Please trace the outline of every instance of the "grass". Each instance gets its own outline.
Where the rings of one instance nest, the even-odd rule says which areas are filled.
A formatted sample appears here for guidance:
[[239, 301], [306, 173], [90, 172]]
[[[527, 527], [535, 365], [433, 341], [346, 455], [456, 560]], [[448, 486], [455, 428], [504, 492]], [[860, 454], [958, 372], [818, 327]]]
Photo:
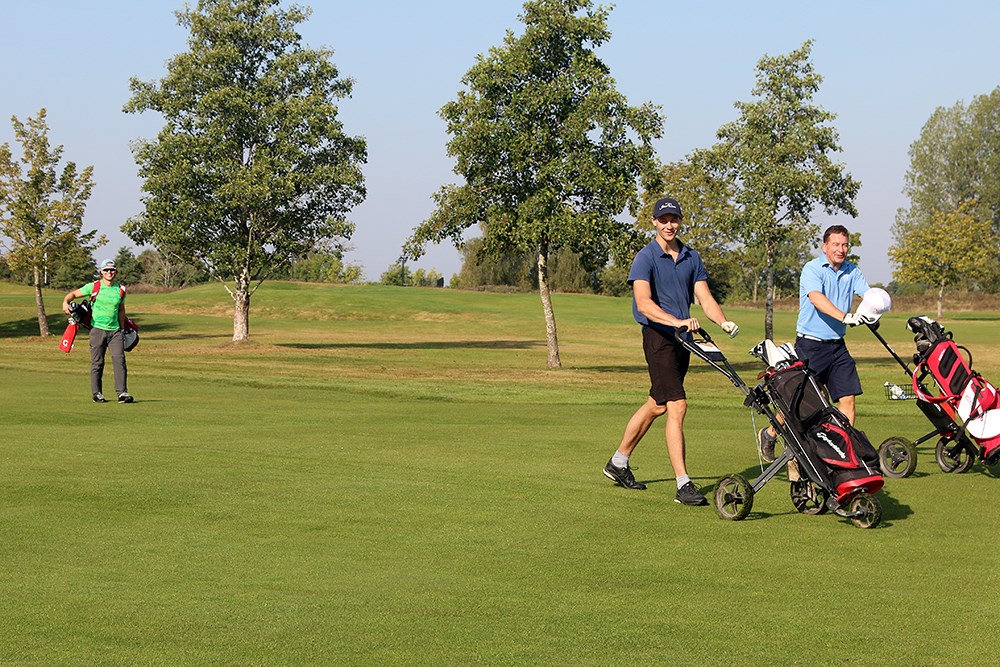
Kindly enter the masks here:
[[[763, 487], [747, 521], [723, 522], [708, 508], [680, 507], [658, 424], [632, 457], [647, 492], [626, 492], [599, 474], [648, 384], [628, 299], [555, 294], [564, 370], [547, 372], [541, 310], [535, 295], [266, 283], [253, 298], [250, 344], [232, 345], [228, 296], [213, 285], [169, 294], [130, 295], [129, 308], [144, 337], [128, 358], [134, 405], [90, 403], [85, 339], [69, 356], [57, 351], [58, 338], [38, 339], [31, 290], [0, 284], [0, 370], [5, 382], [0, 449], [0, 664], [357, 664], [773, 664], [989, 665], [1000, 604], [996, 596], [996, 474], [978, 464], [964, 476], [940, 473], [925, 443], [914, 477], [885, 483], [882, 527], [865, 532], [834, 516], [803, 516], [794, 511], [782, 476]], [[694, 359], [689, 381], [688, 467], [703, 490], [729, 472], [757, 473], [752, 418], [726, 378]], [[876, 445], [890, 435], [922, 436], [931, 426], [910, 402], [884, 400], [882, 382], [904, 380], [902, 371], [868, 332], [853, 330], [848, 337], [868, 392], [858, 400], [858, 421]], [[964, 313], [944, 321], [987, 378], [1000, 377], [997, 313]], [[742, 335], [718, 341], [748, 382], [760, 369], [745, 351], [763, 335], [761, 311], [732, 309]], [[913, 348], [901, 312], [888, 315], [881, 330], [902, 355]], [[795, 312], [776, 313], [776, 335], [781, 340], [793, 334]], [[61, 295], [45, 295], [53, 312]]]

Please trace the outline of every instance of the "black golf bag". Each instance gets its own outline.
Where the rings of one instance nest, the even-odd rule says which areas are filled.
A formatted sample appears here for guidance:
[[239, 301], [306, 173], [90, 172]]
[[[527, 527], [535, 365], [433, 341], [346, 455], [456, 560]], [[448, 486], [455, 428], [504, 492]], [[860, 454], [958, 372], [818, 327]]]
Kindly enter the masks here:
[[873, 494], [883, 487], [884, 482], [879, 465], [877, 452], [864, 433], [853, 427], [842, 413], [828, 402], [806, 364], [797, 359], [767, 370], [762, 380], [767, 393], [785, 422], [779, 428], [787, 443], [792, 442], [801, 450], [802, 456], [797, 458], [802, 473], [830, 491], [838, 502], [843, 502], [861, 490]]

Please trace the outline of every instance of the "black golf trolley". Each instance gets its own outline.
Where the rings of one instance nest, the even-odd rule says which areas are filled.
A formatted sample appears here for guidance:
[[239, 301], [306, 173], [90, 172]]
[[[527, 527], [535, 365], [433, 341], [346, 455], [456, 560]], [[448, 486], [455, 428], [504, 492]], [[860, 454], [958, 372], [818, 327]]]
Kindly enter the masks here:
[[874, 495], [885, 483], [879, 468], [877, 453], [863, 433], [853, 428], [845, 416], [827, 401], [806, 364], [795, 357], [790, 345], [777, 347], [769, 339], [754, 347], [749, 353], [765, 362], [767, 368], [759, 377], [761, 383], [748, 388], [706, 331], [698, 328], [691, 339], [685, 331], [675, 331], [678, 343], [726, 376], [744, 394], [744, 405], [763, 415], [785, 441], [784, 451], [751, 482], [743, 474], [731, 473], [718, 482], [714, 494], [714, 508], [721, 518], [734, 521], [746, 518], [752, 509], [754, 497], [782, 468], [787, 468], [792, 505], [801, 513], [815, 516], [830, 511], [862, 528], [874, 528], [881, 521], [881, 504]]

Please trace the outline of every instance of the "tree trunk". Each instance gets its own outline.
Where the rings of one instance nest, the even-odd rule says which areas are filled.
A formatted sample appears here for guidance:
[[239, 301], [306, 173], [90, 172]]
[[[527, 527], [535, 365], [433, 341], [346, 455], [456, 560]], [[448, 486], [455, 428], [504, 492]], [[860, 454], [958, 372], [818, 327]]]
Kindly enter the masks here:
[[773, 257], [773, 249], [769, 246], [766, 251], [767, 265], [766, 273], [765, 318], [765, 339], [773, 340], [773, 313], [774, 293], [775, 289], [774, 282]]
[[40, 336], [46, 337], [50, 335], [44, 307], [39, 267], [35, 266], [33, 272], [34, 283], [37, 314]]
[[249, 320], [250, 298], [249, 288], [250, 282], [249, 272], [245, 267], [237, 277], [235, 290], [233, 296], [235, 303], [234, 309], [233, 330], [233, 342], [246, 342], [249, 337]]
[[561, 363], [559, 355], [556, 325], [548, 283], [547, 262], [548, 256], [547, 244], [540, 245], [538, 260], [538, 273], [539, 291], [545, 318], [547, 347], [548, 356], [547, 361], [547, 367], [551, 369], [561, 368]]
[[942, 316], [943, 304], [943, 296], [945, 285], [943, 280], [939, 287], [937, 298], [937, 319], [940, 320]]

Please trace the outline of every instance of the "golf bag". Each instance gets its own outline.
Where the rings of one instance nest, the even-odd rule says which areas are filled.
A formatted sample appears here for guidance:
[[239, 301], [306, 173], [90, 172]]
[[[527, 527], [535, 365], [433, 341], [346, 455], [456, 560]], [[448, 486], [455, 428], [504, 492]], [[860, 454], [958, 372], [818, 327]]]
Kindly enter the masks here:
[[881, 504], [874, 494], [883, 487], [884, 479], [879, 471], [877, 454], [863, 433], [853, 428], [841, 412], [829, 404], [805, 363], [796, 358], [790, 344], [779, 347], [768, 339], [751, 349], [751, 354], [764, 361], [769, 368], [759, 376], [760, 382], [752, 388], [746, 384], [703, 329], [695, 331], [697, 338], [690, 338], [682, 331], [675, 334], [678, 343], [727, 377], [744, 394], [744, 405], [763, 415], [785, 442], [785, 449], [752, 482], [741, 473], [732, 473], [720, 479], [713, 494], [716, 513], [723, 519], [742, 520], [749, 515], [756, 494], [779, 473], [787, 469], [791, 500], [797, 511], [810, 515], [823, 514], [829, 510], [862, 528], [873, 528], [881, 522]]
[[764, 373], [763, 382], [767, 395], [776, 406], [784, 421], [783, 428], [779, 428], [788, 443], [790, 438], [800, 446], [802, 455], [797, 462], [799, 470], [828, 490], [838, 503], [844, 502], [859, 491], [874, 493], [883, 487], [884, 482], [879, 466], [877, 452], [863, 432], [855, 429], [840, 411], [829, 403], [806, 364], [799, 359], [790, 359], [776, 367], [771, 367]]
[[69, 305], [70, 311], [68, 323], [59, 345], [60, 350], [67, 353], [71, 352], [80, 326], [89, 329], [91, 322], [91, 308], [89, 303], [78, 303], [74, 302]]
[[[971, 440], [976, 446], [972, 449], [988, 466], [1000, 462], [1000, 397], [996, 388], [972, 368], [972, 356], [968, 349], [955, 343], [951, 334], [938, 323], [926, 317], [913, 317], [908, 320], [907, 326], [915, 335], [914, 340], [917, 351], [912, 358], [915, 366], [912, 376], [913, 391], [918, 401], [939, 407], [947, 418], [947, 425], [940, 419], [935, 424], [943, 438], [957, 440], [968, 447]], [[934, 393], [926, 386], [929, 377], [939, 389]]]

